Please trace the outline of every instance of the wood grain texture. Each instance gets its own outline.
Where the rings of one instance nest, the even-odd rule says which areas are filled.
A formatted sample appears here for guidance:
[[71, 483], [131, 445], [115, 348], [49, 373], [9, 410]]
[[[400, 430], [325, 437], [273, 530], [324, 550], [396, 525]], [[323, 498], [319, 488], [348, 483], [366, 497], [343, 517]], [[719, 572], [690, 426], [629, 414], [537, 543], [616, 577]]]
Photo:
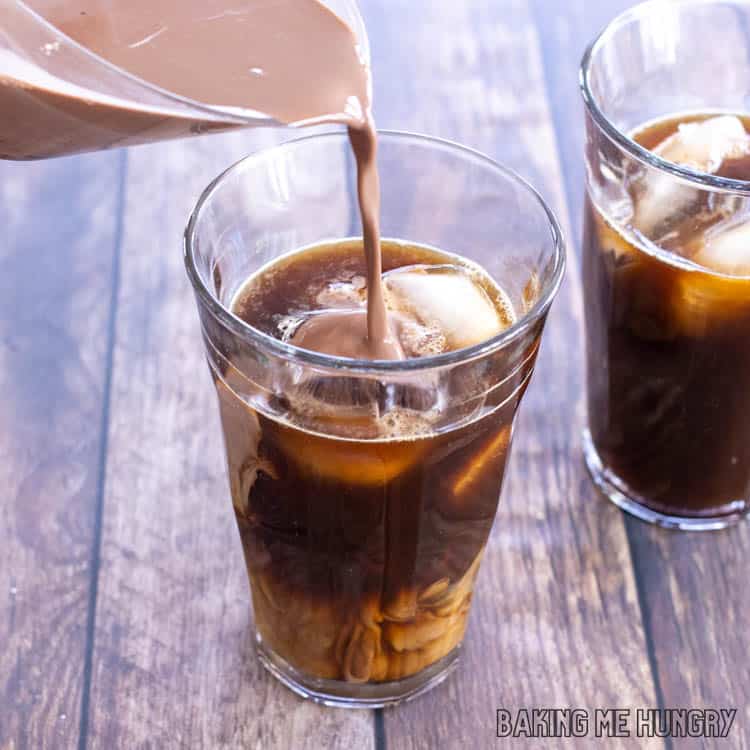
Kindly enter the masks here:
[[[500, 707], [636, 707], [657, 705], [622, 514], [600, 502], [584, 471], [579, 445], [583, 389], [580, 281], [574, 253], [563, 290], [552, 310], [535, 380], [522, 406], [517, 435], [501, 505], [479, 579], [466, 646], [458, 672], [442, 686], [414, 703], [383, 712], [385, 744], [390, 748], [529, 746], [495, 738], [495, 710]], [[546, 95], [540, 45], [529, 3], [524, 0], [414, 3], [404, 0], [383, 4], [370, 0], [363, 5], [373, 40], [376, 108], [380, 125], [425, 131], [475, 146], [515, 169], [541, 189], [565, 225], [568, 216], [553, 125]], [[544, 746], [602, 746], [597, 740], [545, 741]], [[662, 747], [663, 741], [631, 740], [622, 747]], [[404, 29], [410, 29], [408, 54], [403, 53]]]
[[368, 748], [374, 744], [373, 712], [351, 713], [331, 711], [300, 700], [261, 669], [252, 646], [250, 600], [241, 547], [231, 506], [215, 395], [203, 354], [195, 302], [182, 264], [181, 238], [190, 210], [208, 182], [233, 161], [278, 137], [273, 133], [231, 135], [133, 150], [128, 172], [116, 338], [99, 587], [95, 633], [88, 746], [94, 748]]
[[568, 0], [563, 13], [559, 3], [554, 0], [530, 0], [542, 53], [542, 60], [550, 109], [553, 116], [572, 229], [570, 250], [579, 254], [582, 219], [582, 205], [585, 189], [583, 105], [579, 90], [579, 75], [580, 63], [587, 46], [612, 19], [635, 3], [630, 0], [604, 0], [594, 3], [584, 0]]
[[[739, 711], [730, 740], [680, 740], [679, 747], [750, 747], [750, 661], [747, 656], [750, 621], [750, 592], [746, 584], [750, 553], [750, 526], [746, 523], [722, 533], [688, 534], [663, 531], [627, 517], [627, 527], [647, 633], [662, 703], [668, 707], [738, 707]], [[614, 16], [631, 5], [628, 1], [616, 0], [594, 4], [580, 0], [567, 2], [565, 13], [560, 13], [558, 4], [550, 0], [535, 0], [536, 14], [544, 48], [545, 67], [558, 137], [563, 149], [570, 206], [579, 247], [584, 181], [582, 110], [577, 93], [576, 65], [587, 42]]]
[[102, 455], [102, 429], [106, 400], [108, 334], [123, 155], [113, 154], [47, 163], [0, 165], [0, 387], [0, 572], [0, 747], [6, 749], [74, 747], [77, 741], [85, 677], [87, 622], [92, 554]]

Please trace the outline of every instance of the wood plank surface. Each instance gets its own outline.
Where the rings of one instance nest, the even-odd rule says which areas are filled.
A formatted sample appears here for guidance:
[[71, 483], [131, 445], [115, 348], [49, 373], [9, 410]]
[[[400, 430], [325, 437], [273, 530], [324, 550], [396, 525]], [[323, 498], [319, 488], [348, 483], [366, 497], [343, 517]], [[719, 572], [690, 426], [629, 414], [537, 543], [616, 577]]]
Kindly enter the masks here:
[[90, 720], [85, 730], [90, 748], [367, 748], [374, 745], [373, 712], [338, 713], [299, 699], [262, 670], [253, 650], [248, 583], [231, 504], [215, 395], [204, 357], [193, 293], [183, 267], [180, 239], [190, 211], [203, 188], [229, 164], [279, 136], [266, 132], [244, 133], [146, 147], [131, 151], [127, 180], [103, 526], [102, 548], [93, 655]]
[[90, 601], [91, 565], [103, 454], [102, 429], [106, 413], [113, 262], [117, 248], [117, 222], [124, 154], [112, 154], [36, 164], [0, 163], [0, 400], [0, 639], [0, 748], [12, 750], [76, 747], [85, 680], [87, 629]]
[[550, 109], [553, 117], [572, 228], [570, 251], [579, 254], [582, 223], [582, 208], [585, 186], [583, 103], [579, 91], [579, 75], [580, 63], [586, 48], [611, 20], [634, 4], [631, 0], [606, 0], [594, 3], [583, 0], [568, 0], [563, 13], [557, 0], [530, 0], [542, 54], [542, 60]]
[[[689, 534], [661, 530], [627, 517], [627, 526], [647, 633], [661, 700], [666, 707], [735, 707], [739, 709], [730, 741], [705, 739], [680, 741], [679, 747], [750, 747], [750, 668], [748, 630], [750, 626], [750, 592], [746, 583], [750, 556], [750, 527], [747, 522], [733, 529], [717, 533]], [[628, 1], [616, 0], [595, 4], [581, 0], [569, 1], [563, 14], [554, 0], [535, 0], [538, 25], [543, 43], [547, 81], [559, 142], [563, 145], [565, 171], [568, 182], [569, 204], [576, 232], [576, 244], [579, 248], [584, 182], [582, 107], [576, 94], [577, 66], [586, 43], [614, 16], [631, 5]]]
[[[389, 748], [529, 746], [527, 741], [496, 740], [496, 709], [532, 707], [653, 707], [656, 701], [622, 514], [600, 502], [584, 470], [579, 446], [583, 394], [581, 308], [579, 271], [572, 253], [566, 283], [552, 311], [535, 379], [523, 405], [501, 505], [479, 578], [465, 650], [458, 672], [439, 688], [411, 704], [383, 712], [384, 744]], [[426, 3], [366, 1], [362, 4], [373, 41], [376, 109], [380, 126], [412, 129], [454, 139], [484, 151], [521, 173], [542, 191], [565, 225], [568, 216], [553, 125], [546, 96], [540, 45], [529, 2], [525, 0], [473, 0], [463, 3], [442, 0]], [[546, 739], [544, 746], [602, 747], [600, 741]], [[607, 746], [662, 747], [663, 741], [633, 740]], [[405, 29], [410, 29], [408, 50], [404, 50]]]

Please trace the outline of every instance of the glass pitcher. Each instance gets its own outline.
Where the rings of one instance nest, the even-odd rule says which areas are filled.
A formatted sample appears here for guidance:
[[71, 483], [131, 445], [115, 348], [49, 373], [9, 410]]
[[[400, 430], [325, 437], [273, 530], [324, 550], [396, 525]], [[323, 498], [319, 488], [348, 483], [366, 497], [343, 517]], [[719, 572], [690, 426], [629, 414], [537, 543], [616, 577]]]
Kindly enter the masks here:
[[[0, 0], [0, 137], [0, 159], [29, 160], [138, 144], [236, 128], [281, 125], [268, 114], [248, 108], [218, 106], [186, 98], [141, 79], [116, 66], [77, 43], [21, 0]], [[351, 28], [357, 39], [359, 55], [369, 65], [369, 47], [363, 21], [355, 0], [319, 0]], [[64, 0], [40, 0], [32, 4], [36, 9], [60, 6]], [[110, 0], [99, 0], [100, 12], [106, 18], [107, 7], [116, 5]], [[195, 66], [211, 65], [211, 61], [197, 58]]]

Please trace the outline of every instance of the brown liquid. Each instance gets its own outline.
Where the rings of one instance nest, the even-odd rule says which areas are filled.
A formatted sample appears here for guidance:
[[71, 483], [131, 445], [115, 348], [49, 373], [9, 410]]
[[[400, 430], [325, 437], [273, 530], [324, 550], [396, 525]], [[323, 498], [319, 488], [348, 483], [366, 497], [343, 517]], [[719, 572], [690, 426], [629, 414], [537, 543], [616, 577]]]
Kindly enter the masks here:
[[[72, 0], [62, 3], [45, 0], [31, 0], [28, 5], [70, 38], [112, 64], [167, 91], [207, 105], [251, 109], [271, 116], [280, 122], [302, 124], [329, 121], [347, 123], [357, 163], [359, 195], [368, 267], [369, 300], [366, 321], [359, 316], [321, 319], [315, 324], [322, 331], [308, 330], [306, 346], [350, 357], [376, 359], [400, 359], [403, 355], [390, 330], [380, 281], [379, 216], [379, 184], [376, 161], [376, 135], [370, 109], [370, 73], [359, 54], [355, 35], [345, 23], [317, 0], [256, 0], [230, 4], [225, 0]], [[0, 111], [11, 114], [0, 125], [0, 156], [7, 158], [33, 158], [126, 144], [203, 130], [202, 124], [145, 110], [136, 102], [131, 105], [96, 98], [96, 94], [75, 94], [13, 77], [12, 73], [0, 74]], [[347, 346], [329, 344], [339, 329]], [[207, 123], [206, 128], [222, 128], [221, 123]]]
[[[618, 231], [589, 198], [585, 213], [584, 276], [587, 301], [589, 419], [593, 441], [604, 462], [654, 510], [677, 516], [717, 516], [747, 509], [750, 491], [750, 278], [722, 275], [661, 260]], [[701, 261], [696, 249], [726, 217], [714, 206], [688, 201], [679, 220], [668, 227], [661, 246], [689, 259]], [[654, 149], [676, 130], [681, 122], [702, 120], [709, 116], [670, 118], [638, 131], [635, 137], [645, 148]], [[718, 174], [750, 180], [750, 164], [747, 159], [734, 159], [720, 166]]]
[[[452, 373], [450, 380], [430, 382], [424, 373], [411, 379], [400, 376], [394, 383], [307, 372], [310, 379], [257, 409], [235, 393], [232, 366], [216, 374], [234, 503], [251, 581], [256, 621], [262, 639], [297, 669], [310, 676], [356, 682], [378, 682], [402, 679], [418, 672], [450, 653], [463, 639], [475, 578], [497, 507], [515, 411], [533, 365], [538, 335], [519, 356], [524, 363], [507, 381], [508, 363], [498, 359]], [[337, 304], [350, 313], [361, 301], [357, 294], [365, 268], [360, 241], [311, 248], [282, 259], [249, 280], [234, 299], [233, 312], [261, 331], [284, 338], [290, 320]], [[382, 250], [387, 282], [396, 269], [425, 264], [443, 268], [457, 259], [426, 248], [385, 241]], [[497, 316], [510, 326], [514, 318], [505, 297], [488, 278], [476, 276], [478, 284], [497, 305]], [[455, 409], [450, 427], [435, 433], [437, 411]], [[448, 404], [436, 409], [441, 392]]]

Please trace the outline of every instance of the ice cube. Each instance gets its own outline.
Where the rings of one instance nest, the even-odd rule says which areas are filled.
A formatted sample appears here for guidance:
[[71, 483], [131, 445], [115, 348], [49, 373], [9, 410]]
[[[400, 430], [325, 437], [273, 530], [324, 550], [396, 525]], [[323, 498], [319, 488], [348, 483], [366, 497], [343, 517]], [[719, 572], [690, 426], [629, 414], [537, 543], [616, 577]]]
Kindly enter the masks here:
[[615, 264], [623, 264], [638, 259], [638, 252], [628, 240], [606, 220], [597, 209], [594, 213], [595, 222], [591, 231], [594, 235], [595, 239], [601, 249], [610, 254]]
[[693, 337], [707, 335], [715, 325], [723, 325], [735, 318], [746, 319], [750, 312], [750, 221], [728, 225], [717, 225], [698, 240], [699, 248], [692, 256], [693, 261], [709, 270], [682, 271], [677, 277], [672, 296], [672, 315], [678, 331], [685, 335]]
[[373, 379], [358, 378], [341, 375], [315, 375], [305, 379], [300, 385], [301, 394], [306, 401], [309, 397], [310, 403], [317, 402], [324, 402], [315, 404], [317, 408], [321, 408], [324, 404], [336, 407], [336, 411], [350, 409], [373, 415], [377, 413], [377, 405], [382, 399], [383, 384]]
[[331, 282], [317, 294], [316, 301], [320, 308], [340, 308], [349, 309], [363, 306], [366, 302], [366, 279], [362, 276], [358, 275], [349, 280]]
[[732, 227], [721, 231], [712, 230], [704, 237], [702, 246], [692, 257], [693, 261], [707, 269], [683, 270], [675, 277], [669, 303], [675, 330], [682, 335], [696, 337], [707, 335], [717, 326], [723, 326], [734, 320], [747, 320], [750, 315], [750, 224], [736, 224]]
[[505, 425], [483, 445], [479, 451], [454, 479], [452, 488], [455, 497], [460, 498], [468, 494], [473, 498], [476, 496], [477, 485], [489, 466], [497, 465], [498, 459], [504, 455], [507, 450], [511, 436], [511, 429], [510, 425]]
[[717, 272], [737, 276], [750, 276], [750, 222], [746, 221], [727, 228], [718, 226], [706, 233], [702, 246], [698, 252], [693, 256], [693, 260], [699, 264]]
[[[672, 163], [710, 174], [717, 173], [725, 161], [737, 159], [750, 155], [750, 139], [739, 117], [725, 115], [711, 118], [701, 122], [684, 124], [673, 134], [655, 148], [654, 153]], [[703, 191], [680, 182], [675, 177], [649, 169], [635, 184], [635, 208], [633, 225], [650, 239], [657, 240], [668, 231], [706, 195]]]
[[650, 240], [659, 241], [665, 236], [685, 217], [686, 213], [700, 199], [700, 193], [696, 189], [678, 182], [674, 177], [656, 172], [646, 174], [641, 178], [634, 204], [633, 226]]
[[701, 122], [684, 124], [679, 127], [678, 131], [654, 148], [654, 153], [666, 160], [701, 172], [715, 174], [725, 160], [739, 158], [750, 153], [750, 139], [739, 117], [726, 115], [708, 119]]
[[746, 321], [750, 312], [750, 281], [745, 277], [718, 276], [707, 272], [695, 271], [691, 272], [685, 271], [679, 275], [671, 297], [671, 312], [676, 330], [682, 335], [692, 337], [700, 337], [708, 334], [718, 326], [723, 326], [734, 319]]
[[309, 433], [299, 429], [280, 425], [278, 442], [288, 462], [303, 475], [319, 480], [334, 481], [342, 485], [379, 487], [418, 465], [425, 455], [426, 440], [414, 440], [406, 442], [390, 441], [377, 441], [339, 440]]
[[480, 343], [496, 335], [506, 327], [507, 323], [487, 292], [472, 277], [470, 272], [453, 265], [429, 266], [414, 265], [393, 270], [384, 276], [389, 306], [392, 310], [415, 320], [421, 325], [444, 336], [449, 349], [456, 350]]

